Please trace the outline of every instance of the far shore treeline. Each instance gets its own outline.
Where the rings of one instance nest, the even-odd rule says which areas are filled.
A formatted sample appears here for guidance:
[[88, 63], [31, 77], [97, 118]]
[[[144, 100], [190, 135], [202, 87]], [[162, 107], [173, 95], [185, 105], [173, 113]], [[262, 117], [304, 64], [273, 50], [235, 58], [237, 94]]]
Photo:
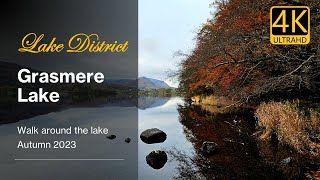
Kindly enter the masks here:
[[167, 97], [178, 96], [178, 94], [176, 90], [177, 89], [168, 88], [164, 88], [162, 89], [157, 89], [143, 90], [139, 90], [139, 96], [154, 96]]

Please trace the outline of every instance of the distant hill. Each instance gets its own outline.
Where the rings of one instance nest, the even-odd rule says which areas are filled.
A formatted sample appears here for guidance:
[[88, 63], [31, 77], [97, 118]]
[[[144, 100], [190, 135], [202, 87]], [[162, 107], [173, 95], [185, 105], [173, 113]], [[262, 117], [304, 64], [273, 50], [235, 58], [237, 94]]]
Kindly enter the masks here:
[[139, 79], [138, 77], [138, 85], [139, 89], [174, 89], [174, 88], [170, 86], [166, 83], [164, 81], [151, 78], [144, 77], [140, 77]]
[[[137, 79], [120, 79], [110, 80], [106, 79], [104, 84], [115, 88], [133, 88], [135, 89], [138, 84], [139, 89], [145, 90], [160, 89], [175, 89], [163, 81], [161, 80], [150, 78], [145, 77], [141, 77]], [[12, 63], [0, 61], [0, 85], [5, 86], [3, 85], [9, 86], [7, 85], [16, 86], [21, 86], [21, 84], [17, 79], [17, 74], [20, 69], [24, 68], [28, 68], [30, 71], [35, 72], [40, 72], [40, 71], [30, 68], [22, 66]], [[41, 87], [47, 87], [45, 88], [53, 87], [57, 88], [57, 84], [31, 84], [34, 86], [41, 85]], [[64, 85], [59, 84], [60, 87], [65, 86], [70, 86], [68, 85], [62, 84]], [[24, 84], [27, 85], [29, 84]]]
[[125, 87], [136, 88], [137, 86], [137, 79], [134, 80], [130, 79], [117, 79], [115, 80], [105, 80], [105, 83], [108, 85], [114, 86]]

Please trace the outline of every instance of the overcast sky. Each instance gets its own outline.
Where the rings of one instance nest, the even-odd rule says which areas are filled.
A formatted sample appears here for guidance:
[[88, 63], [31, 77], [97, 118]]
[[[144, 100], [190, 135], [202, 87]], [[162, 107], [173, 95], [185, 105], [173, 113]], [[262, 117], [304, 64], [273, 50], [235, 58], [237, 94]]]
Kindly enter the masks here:
[[212, 0], [163, 0], [159, 1], [149, 0], [139, 0], [139, 76], [144, 76], [164, 80], [169, 84], [173, 86], [177, 86], [177, 82], [173, 82], [168, 79], [166, 73], [170, 70], [175, 70], [179, 61], [179, 57], [173, 57], [174, 52], [181, 50], [184, 52], [189, 52], [194, 46], [194, 39], [196, 32], [207, 20], [210, 16], [210, 10], [209, 6]]

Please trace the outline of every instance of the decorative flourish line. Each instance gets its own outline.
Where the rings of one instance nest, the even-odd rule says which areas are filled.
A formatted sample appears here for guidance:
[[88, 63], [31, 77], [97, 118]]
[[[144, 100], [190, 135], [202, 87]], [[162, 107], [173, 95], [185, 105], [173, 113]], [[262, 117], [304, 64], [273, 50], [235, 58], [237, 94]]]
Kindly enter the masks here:
[[122, 161], [125, 159], [13, 159], [16, 161]]

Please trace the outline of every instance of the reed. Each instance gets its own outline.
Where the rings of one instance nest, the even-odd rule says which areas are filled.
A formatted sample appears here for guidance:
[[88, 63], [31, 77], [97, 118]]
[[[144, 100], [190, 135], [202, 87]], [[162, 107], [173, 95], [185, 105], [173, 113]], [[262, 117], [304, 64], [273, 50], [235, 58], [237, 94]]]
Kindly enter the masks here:
[[299, 152], [313, 155], [314, 156], [320, 156], [320, 145], [319, 141], [320, 135], [320, 114], [310, 109], [305, 112], [300, 111], [296, 104], [288, 102], [271, 102], [267, 103], [262, 103], [257, 109], [255, 115], [258, 119], [258, 123], [259, 127], [263, 129], [263, 131], [260, 137], [263, 140], [270, 140], [273, 135], [276, 136], [280, 143], [286, 144], [291, 146]]

